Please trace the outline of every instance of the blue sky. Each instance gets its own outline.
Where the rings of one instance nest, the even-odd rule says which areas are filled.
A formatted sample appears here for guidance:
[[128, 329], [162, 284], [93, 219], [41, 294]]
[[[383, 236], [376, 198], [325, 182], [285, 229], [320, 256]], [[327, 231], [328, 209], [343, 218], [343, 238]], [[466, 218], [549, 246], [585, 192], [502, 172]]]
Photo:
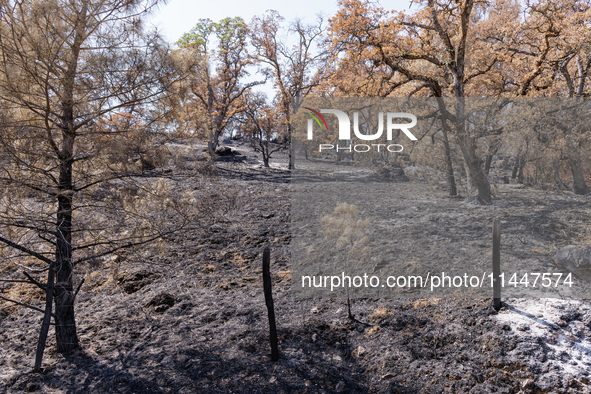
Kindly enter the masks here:
[[[169, 0], [167, 4], [160, 6], [149, 22], [157, 26], [170, 43], [177, 41], [183, 33], [188, 32], [196, 23], [198, 19], [208, 18], [214, 21], [218, 21], [226, 17], [232, 17], [241, 16], [247, 23], [256, 15], [260, 15], [270, 8], [279, 12], [289, 22], [298, 18], [310, 23], [314, 22], [318, 13], [324, 14], [327, 18], [335, 14], [338, 9], [337, 0], [300, 0], [287, 2], [283, 1], [259, 0], [255, 1], [235, 0], [222, 0], [197, 1], [191, 0]], [[411, 0], [380, 0], [379, 3], [385, 8], [399, 10], [408, 9]]]

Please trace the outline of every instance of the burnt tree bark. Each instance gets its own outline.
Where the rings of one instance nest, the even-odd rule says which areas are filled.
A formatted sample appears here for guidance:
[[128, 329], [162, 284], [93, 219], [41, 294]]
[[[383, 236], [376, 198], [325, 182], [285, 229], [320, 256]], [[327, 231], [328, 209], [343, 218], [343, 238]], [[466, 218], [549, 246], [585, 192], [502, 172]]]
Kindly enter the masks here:
[[442, 120], [443, 128], [443, 139], [444, 149], [446, 164], [446, 169], [449, 194], [449, 196], [457, 196], [457, 188], [453, 168], [453, 164], [451, 154], [451, 150], [448, 136], [449, 130], [449, 126], [444, 119]]
[[581, 161], [580, 157], [571, 158], [570, 162], [571, 172], [573, 180], [573, 193], [581, 195], [589, 194], [589, 189], [586, 183], [584, 178], [584, 174], [582, 170]]
[[560, 159], [555, 159], [553, 162], [552, 168], [553, 172], [553, 177], [555, 184], [558, 188], [559, 190], [566, 189], [565, 185], [562, 181], [560, 175]]
[[45, 290], [46, 292], [46, 303], [45, 312], [40, 333], [39, 336], [35, 360], [34, 372], [40, 372], [41, 368], [43, 355], [52, 315], [52, 307], [53, 297], [54, 281], [55, 277], [53, 264], [50, 264], [48, 271], [48, 279]]
[[492, 162], [492, 160], [494, 156], [493, 154], [487, 154], [485, 160], [485, 166], [484, 171], [486, 175], [489, 175]]
[[[33, 190], [42, 207], [2, 213], [0, 242], [48, 265], [47, 284], [42, 284], [30, 278], [30, 282], [46, 290], [47, 298], [45, 311], [33, 308], [45, 314], [39, 338], [35, 369], [39, 370], [50, 320], [54, 318], [57, 351], [65, 355], [80, 348], [76, 327], [74, 304], [76, 294], [73, 269], [77, 263], [156, 239], [162, 234], [162, 228], [136, 236], [113, 235], [107, 230], [119, 226], [110, 223], [100, 228], [110, 239], [99, 239], [88, 215], [75, 216], [73, 211], [97, 210], [97, 202], [85, 203], [93, 187], [132, 175], [126, 168], [105, 167], [109, 156], [100, 152], [106, 151], [115, 137], [136, 129], [145, 128], [153, 119], [139, 108], [164, 96], [184, 72], [173, 63], [167, 45], [154, 33], [144, 32], [137, 21], [153, 7], [156, 3], [85, 0], [70, 2], [58, 1], [52, 2], [4, 2], [0, 18], [2, 37], [0, 41], [0, 103], [4, 114], [0, 148], [3, 158], [1, 182], [13, 191]], [[115, 118], [127, 116], [138, 120], [138, 126], [116, 128]], [[113, 220], [117, 222], [126, 208], [106, 202], [101, 207], [117, 210]], [[6, 229], [12, 227], [22, 232], [15, 235]], [[54, 314], [47, 303], [55, 305]], [[74, 229], [73, 219], [78, 220]]]
[[585, 181], [581, 158], [577, 139], [572, 130], [567, 129], [566, 135], [567, 151], [567, 155], [573, 180], [573, 193], [581, 195], [589, 194], [589, 189]]
[[490, 189], [490, 185], [487, 178], [482, 169], [480, 158], [476, 155], [475, 142], [472, 137], [465, 134], [458, 134], [458, 139], [464, 158], [469, 175], [469, 179], [476, 187], [478, 191], [478, 200], [485, 204], [489, 204], [492, 202], [492, 198]]
[[521, 158], [520, 160], [520, 155], [518, 155], [515, 157], [515, 161], [512, 172], [511, 179], [516, 179], [520, 166]]
[[[72, 174], [74, 139], [74, 133], [63, 131], [63, 147], [61, 151], [61, 163], [60, 167], [58, 204], [56, 228], [57, 232], [56, 245], [56, 280], [54, 296], [55, 308], [55, 325], [57, 348], [59, 353], [68, 354], [80, 347], [76, 329], [74, 309], [74, 301], [72, 247], [72, 221], [74, 189], [72, 179]], [[65, 109], [66, 117], [71, 110]]]

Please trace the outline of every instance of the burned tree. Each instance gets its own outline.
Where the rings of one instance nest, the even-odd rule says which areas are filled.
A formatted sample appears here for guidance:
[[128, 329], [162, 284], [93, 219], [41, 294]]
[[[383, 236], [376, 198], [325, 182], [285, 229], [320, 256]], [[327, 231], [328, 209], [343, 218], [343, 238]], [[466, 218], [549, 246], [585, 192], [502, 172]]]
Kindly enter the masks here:
[[241, 120], [242, 126], [251, 142], [253, 149], [261, 154], [264, 166], [269, 168], [269, 161], [272, 154], [286, 148], [286, 134], [279, 131], [285, 126], [282, 123], [282, 115], [278, 109], [266, 103], [266, 97], [262, 94], [254, 94], [249, 97], [247, 108], [244, 113]]
[[[263, 73], [273, 81], [277, 94], [277, 106], [281, 112], [287, 129], [287, 138], [291, 141], [288, 148], [289, 162], [289, 168], [294, 169], [294, 159], [292, 153], [291, 139], [292, 133], [292, 112], [296, 112], [303, 98], [307, 96], [320, 83], [318, 74], [314, 75], [313, 71], [325, 54], [321, 52], [314, 54], [314, 45], [320, 38], [324, 31], [322, 18], [315, 25], [305, 25], [299, 20], [294, 22], [288, 32], [298, 38], [297, 44], [291, 47], [281, 38], [283, 18], [275, 11], [268, 11], [265, 15], [253, 18], [251, 25], [251, 43], [255, 49], [255, 55], [262, 68]], [[294, 109], [291, 104], [295, 104]]]
[[[208, 141], [208, 148], [210, 156], [214, 155], [220, 139], [227, 127], [238, 115], [244, 111], [244, 96], [254, 87], [265, 82], [257, 81], [244, 83], [244, 79], [249, 76], [248, 68], [254, 61], [247, 52], [247, 40], [248, 28], [245, 22], [240, 18], [226, 18], [217, 23], [207, 19], [201, 19], [191, 31], [184, 34], [177, 43], [181, 48], [183, 55], [191, 59], [195, 66], [186, 83], [192, 93], [191, 97], [187, 97], [187, 103], [195, 109], [195, 115], [200, 111], [205, 115], [206, 120], [203, 131]], [[217, 48], [212, 48], [217, 42]]]
[[[161, 183], [143, 184], [132, 177], [139, 174], [132, 162], [117, 160], [115, 146], [130, 139], [129, 133], [152, 135], [150, 111], [179, 75], [170, 57], [168, 48], [156, 33], [146, 33], [142, 26], [142, 17], [156, 5], [156, 1], [84, 0], [64, 1], [57, 0], [40, 2], [3, 1], [0, 6], [0, 104], [2, 108], [0, 147], [2, 197], [0, 204], [0, 255], [2, 265], [17, 265], [26, 269], [27, 281], [47, 290], [49, 314], [54, 320], [58, 353], [68, 354], [79, 348], [73, 302], [80, 287], [74, 273], [76, 265], [135, 245], [149, 242], [175, 229], [165, 224], [172, 223], [177, 228], [184, 223], [181, 213]], [[129, 120], [114, 128], [105, 125], [122, 114]], [[47, 273], [47, 281], [34, 277], [36, 273]], [[171, 215], [175, 217], [174, 222], [164, 220]], [[56, 310], [51, 313], [51, 297]]]

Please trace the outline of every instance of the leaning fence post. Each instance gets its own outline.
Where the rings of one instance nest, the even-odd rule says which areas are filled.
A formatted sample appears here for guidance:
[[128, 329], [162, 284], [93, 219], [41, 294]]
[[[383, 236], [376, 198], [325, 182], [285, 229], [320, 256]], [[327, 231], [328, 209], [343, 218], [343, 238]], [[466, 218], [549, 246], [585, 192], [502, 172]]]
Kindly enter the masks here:
[[266, 247], [263, 252], [263, 283], [266, 306], [268, 310], [268, 314], [270, 331], [271, 357], [272, 361], [277, 361], [279, 357], [277, 335], [276, 325], [275, 320], [274, 307], [272, 295], [272, 286], [270, 272], [270, 251], [268, 247]]
[[45, 313], [43, 319], [38, 341], [35, 359], [34, 372], [40, 372], [41, 370], [42, 361], [51, 319], [52, 313], [53, 292], [54, 286], [54, 272], [53, 265], [50, 263], [48, 274], [48, 278], [46, 286], [46, 300]]
[[497, 217], [493, 222], [493, 247], [492, 251], [493, 269], [493, 307], [498, 311], [501, 307], [501, 287], [500, 276], [501, 272], [500, 267], [500, 221]]

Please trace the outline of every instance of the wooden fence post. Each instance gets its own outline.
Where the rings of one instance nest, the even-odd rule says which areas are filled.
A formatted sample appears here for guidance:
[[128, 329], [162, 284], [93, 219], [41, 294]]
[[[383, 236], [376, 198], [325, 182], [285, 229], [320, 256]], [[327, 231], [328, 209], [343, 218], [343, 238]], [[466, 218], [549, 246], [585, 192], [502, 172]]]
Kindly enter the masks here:
[[493, 247], [492, 251], [493, 269], [493, 307], [498, 311], [501, 307], [501, 287], [500, 276], [501, 272], [500, 267], [500, 221], [497, 217], [493, 222]]
[[277, 335], [273, 300], [272, 295], [272, 285], [270, 271], [270, 251], [268, 247], [266, 247], [263, 252], [263, 283], [266, 306], [268, 310], [268, 314], [270, 331], [271, 357], [272, 361], [277, 361], [279, 357]]

